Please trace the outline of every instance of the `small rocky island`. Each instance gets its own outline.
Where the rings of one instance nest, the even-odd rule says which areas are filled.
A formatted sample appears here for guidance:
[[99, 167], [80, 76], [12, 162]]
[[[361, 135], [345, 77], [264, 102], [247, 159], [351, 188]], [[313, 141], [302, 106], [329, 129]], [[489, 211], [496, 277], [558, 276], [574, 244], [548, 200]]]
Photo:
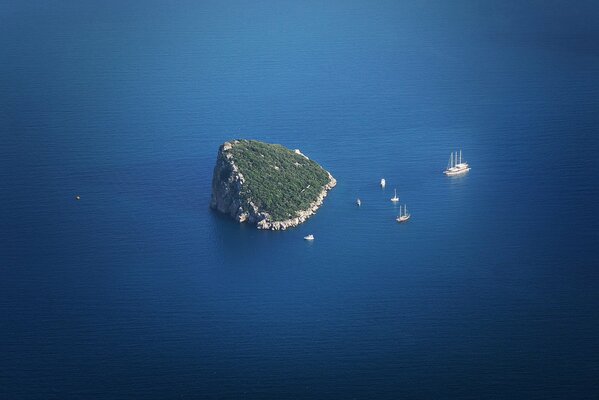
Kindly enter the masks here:
[[214, 171], [212, 185], [211, 207], [223, 213], [229, 214], [239, 222], [248, 222], [256, 225], [258, 229], [282, 230], [299, 225], [316, 212], [330, 189], [336, 185], [336, 181], [330, 173], [304, 155], [298, 150], [292, 151], [280, 145], [251, 140], [234, 140], [220, 146]]

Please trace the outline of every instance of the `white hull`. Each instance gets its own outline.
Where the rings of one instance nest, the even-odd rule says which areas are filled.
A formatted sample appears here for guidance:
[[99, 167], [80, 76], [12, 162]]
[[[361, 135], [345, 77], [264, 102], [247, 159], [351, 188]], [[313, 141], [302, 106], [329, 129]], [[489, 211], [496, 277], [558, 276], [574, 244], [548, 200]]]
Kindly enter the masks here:
[[453, 169], [449, 169], [444, 171], [444, 174], [448, 176], [454, 176], [463, 174], [469, 171], [470, 171], [471, 168], [469, 167], [464, 167], [466, 168]]
[[402, 208], [400, 205], [400, 214], [396, 219], [397, 222], [401, 223], [405, 222], [409, 220], [411, 216], [411, 214], [407, 213], [407, 205], [404, 205], [403, 210], [402, 212]]
[[397, 218], [396, 217], [396, 221], [401, 223], [404, 222], [408, 221], [410, 219], [411, 215], [403, 215], [405, 216], [401, 216]]
[[307, 235], [309, 236], [305, 236], [304, 239], [305, 240], [311, 241], [314, 240], [314, 236], [312, 235]]
[[463, 174], [467, 172], [471, 169], [467, 162], [462, 161], [462, 154], [461, 149], [459, 152], [451, 153], [449, 162], [447, 168], [443, 173], [447, 176], [455, 176]]

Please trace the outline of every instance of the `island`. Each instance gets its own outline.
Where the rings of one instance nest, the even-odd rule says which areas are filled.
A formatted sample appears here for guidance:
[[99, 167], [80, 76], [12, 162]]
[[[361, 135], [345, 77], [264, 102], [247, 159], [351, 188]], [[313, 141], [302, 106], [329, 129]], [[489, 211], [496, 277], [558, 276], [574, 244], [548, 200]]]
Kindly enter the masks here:
[[253, 140], [233, 140], [220, 146], [213, 175], [211, 200], [210, 206], [214, 209], [231, 216], [240, 223], [245, 222], [255, 224], [258, 229], [283, 230], [301, 224], [314, 214], [322, 204], [329, 190], [337, 184], [335, 178], [317, 163], [306, 156], [297, 149], [293, 151], [278, 144], [271, 144]]

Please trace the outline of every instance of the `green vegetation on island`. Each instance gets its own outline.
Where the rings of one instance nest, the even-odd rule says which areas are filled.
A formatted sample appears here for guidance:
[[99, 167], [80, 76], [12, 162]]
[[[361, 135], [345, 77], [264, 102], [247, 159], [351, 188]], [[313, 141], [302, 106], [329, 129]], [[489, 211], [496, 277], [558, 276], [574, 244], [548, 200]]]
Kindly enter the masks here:
[[331, 179], [328, 173], [320, 165], [297, 152], [292, 151], [278, 144], [270, 144], [252, 140], [240, 140], [235, 143], [230, 150], [235, 164], [243, 176], [245, 181], [239, 194], [245, 201], [250, 201], [263, 211], [269, 214], [272, 220], [284, 220], [295, 217], [297, 212], [308, 209]]

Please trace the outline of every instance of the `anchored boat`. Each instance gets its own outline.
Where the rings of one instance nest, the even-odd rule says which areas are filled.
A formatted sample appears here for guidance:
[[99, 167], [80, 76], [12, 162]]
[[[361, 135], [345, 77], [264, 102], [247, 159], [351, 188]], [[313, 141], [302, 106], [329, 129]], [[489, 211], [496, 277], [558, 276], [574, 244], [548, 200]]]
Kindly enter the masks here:
[[458, 158], [458, 151], [451, 153], [447, 168], [444, 172], [445, 176], [454, 176], [462, 174], [467, 172], [471, 169], [468, 163], [462, 160], [462, 153], [460, 149]]
[[380, 182], [380, 184], [381, 188], [385, 188], [386, 184], [386, 182], [384, 178], [382, 178]]
[[310, 234], [306, 236], [305, 235], [304, 240], [306, 240], [310, 241], [314, 240], [314, 236], [311, 234]]
[[394, 193], [394, 198], [393, 196], [390, 200], [395, 203], [399, 201], [399, 197], [397, 196], [397, 192], [395, 188]]
[[404, 205], [403, 207], [403, 211], [402, 213], [402, 208], [400, 204], [400, 214], [396, 219], [396, 221], [401, 223], [405, 222], [409, 220], [411, 216], [412, 215], [407, 212], [407, 205]]

